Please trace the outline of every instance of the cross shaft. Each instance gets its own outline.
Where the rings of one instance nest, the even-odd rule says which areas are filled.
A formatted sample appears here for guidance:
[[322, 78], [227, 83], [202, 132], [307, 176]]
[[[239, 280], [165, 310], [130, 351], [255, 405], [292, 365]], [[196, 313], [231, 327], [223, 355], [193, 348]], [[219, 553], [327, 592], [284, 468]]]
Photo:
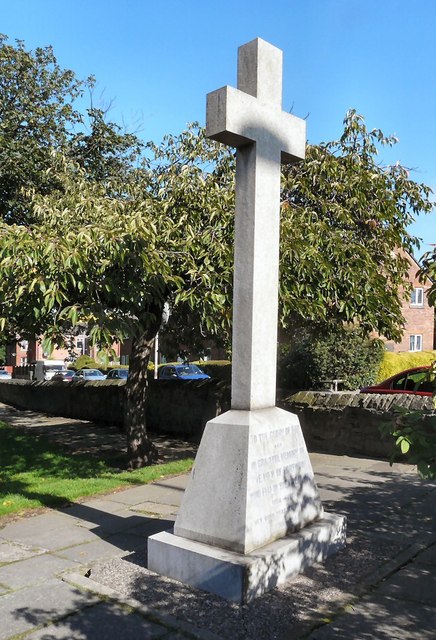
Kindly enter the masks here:
[[305, 121], [281, 111], [282, 79], [282, 52], [263, 40], [256, 39], [238, 49], [238, 88], [224, 87], [207, 95], [207, 136], [236, 148], [236, 207], [235, 230], [233, 329], [232, 342], [232, 409], [250, 410], [275, 406], [276, 378], [279, 250], [280, 162], [294, 162], [305, 157]]

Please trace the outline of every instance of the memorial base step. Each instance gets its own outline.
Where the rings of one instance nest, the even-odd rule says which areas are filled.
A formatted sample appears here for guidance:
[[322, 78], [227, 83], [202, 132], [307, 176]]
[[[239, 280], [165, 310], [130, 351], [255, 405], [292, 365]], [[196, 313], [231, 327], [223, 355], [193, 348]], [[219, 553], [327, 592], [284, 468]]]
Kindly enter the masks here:
[[345, 546], [346, 520], [345, 516], [325, 512], [322, 518], [296, 532], [249, 553], [244, 555], [174, 535], [171, 530], [152, 535], [148, 540], [148, 569], [152, 571], [183, 583], [214, 594], [237, 603], [247, 603], [302, 572], [305, 568], [323, 560], [341, 549]]

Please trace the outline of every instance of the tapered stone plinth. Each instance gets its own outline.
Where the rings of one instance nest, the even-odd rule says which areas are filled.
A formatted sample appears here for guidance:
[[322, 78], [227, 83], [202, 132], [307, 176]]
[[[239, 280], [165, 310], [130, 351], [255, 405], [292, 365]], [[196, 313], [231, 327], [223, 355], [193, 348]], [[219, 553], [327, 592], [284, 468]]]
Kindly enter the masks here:
[[232, 410], [207, 423], [192, 473], [172, 532], [165, 532], [152, 536], [148, 542], [148, 568], [156, 572], [217, 594], [237, 602], [246, 602], [295, 575], [305, 567], [324, 558], [340, 549], [345, 544], [345, 517], [324, 514], [298, 418], [294, 415], [274, 407], [253, 411]]

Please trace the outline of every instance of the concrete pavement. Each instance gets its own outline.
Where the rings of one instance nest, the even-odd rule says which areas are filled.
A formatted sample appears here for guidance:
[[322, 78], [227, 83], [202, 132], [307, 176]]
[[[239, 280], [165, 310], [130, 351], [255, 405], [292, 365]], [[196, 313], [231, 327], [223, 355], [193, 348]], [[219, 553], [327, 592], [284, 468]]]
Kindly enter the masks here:
[[[151, 534], [171, 527], [187, 482], [187, 476], [180, 476], [98, 497], [70, 507], [21, 518], [2, 527], [0, 518], [0, 640], [108, 639], [161, 638], [167, 640], [187, 638], [257, 639], [382, 639], [423, 640], [433, 638], [436, 625], [436, 532], [434, 518], [436, 502], [436, 483], [422, 482], [409, 465], [396, 465], [392, 468], [384, 461], [315, 454], [311, 458], [325, 509], [346, 514], [348, 519], [348, 542], [346, 550], [309, 570], [283, 587], [276, 589], [248, 605], [238, 606], [151, 573], [146, 568], [146, 538]], [[33, 417], [43, 429], [44, 421], [40, 414]], [[25, 412], [27, 421], [32, 422], [32, 413]], [[15, 417], [23, 423], [24, 415], [15, 413]]]

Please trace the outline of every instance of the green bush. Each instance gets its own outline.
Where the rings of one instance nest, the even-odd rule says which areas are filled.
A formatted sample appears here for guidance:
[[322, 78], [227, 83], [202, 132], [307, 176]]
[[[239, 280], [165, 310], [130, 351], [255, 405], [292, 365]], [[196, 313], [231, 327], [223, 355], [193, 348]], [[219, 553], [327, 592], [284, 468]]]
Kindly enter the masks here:
[[203, 371], [214, 379], [222, 380], [224, 382], [230, 384], [231, 378], [231, 363], [225, 360], [219, 361], [221, 360], [211, 361], [197, 361], [193, 364], [197, 364]]
[[339, 388], [353, 390], [374, 383], [384, 351], [384, 344], [379, 340], [369, 339], [358, 329], [335, 328], [334, 329], [311, 327], [304, 330], [300, 336], [282, 350], [279, 360], [278, 386], [289, 389], [313, 389], [325, 388], [325, 381], [336, 379], [343, 380]]
[[76, 360], [72, 366], [73, 369], [79, 370], [84, 368], [93, 369], [99, 369], [100, 366], [94, 359], [87, 355], [80, 355]]
[[377, 375], [377, 382], [380, 382], [402, 371], [407, 369], [424, 365], [429, 365], [436, 360], [436, 351], [423, 351], [421, 352], [401, 352], [399, 353], [385, 352]]
[[428, 415], [422, 410], [411, 411], [398, 407], [393, 414], [391, 422], [382, 424], [380, 430], [383, 436], [393, 436], [399, 451], [391, 457], [391, 464], [398, 459], [400, 453], [407, 456], [407, 463], [416, 464], [418, 472], [421, 478], [435, 480], [436, 476], [436, 416]]

